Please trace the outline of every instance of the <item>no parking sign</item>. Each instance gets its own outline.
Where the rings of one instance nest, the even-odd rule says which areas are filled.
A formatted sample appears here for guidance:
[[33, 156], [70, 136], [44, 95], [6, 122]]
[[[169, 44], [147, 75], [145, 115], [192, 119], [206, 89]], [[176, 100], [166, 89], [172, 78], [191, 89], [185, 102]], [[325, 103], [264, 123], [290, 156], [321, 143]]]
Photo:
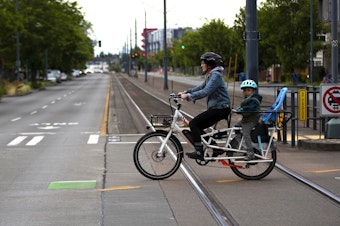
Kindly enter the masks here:
[[319, 113], [323, 116], [340, 116], [340, 85], [335, 84], [332, 84], [328, 85], [321, 85], [320, 88], [320, 92], [321, 96], [320, 98], [321, 108], [320, 106], [321, 112]]

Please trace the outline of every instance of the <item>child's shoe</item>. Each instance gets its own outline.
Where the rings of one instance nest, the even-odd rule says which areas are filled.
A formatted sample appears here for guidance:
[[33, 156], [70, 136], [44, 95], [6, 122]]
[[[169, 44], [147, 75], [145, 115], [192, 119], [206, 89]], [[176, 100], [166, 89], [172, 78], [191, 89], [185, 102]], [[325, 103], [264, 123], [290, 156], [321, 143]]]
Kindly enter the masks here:
[[254, 159], [255, 155], [256, 154], [252, 151], [247, 151], [246, 156], [244, 158], [245, 161], [249, 161], [253, 159]]

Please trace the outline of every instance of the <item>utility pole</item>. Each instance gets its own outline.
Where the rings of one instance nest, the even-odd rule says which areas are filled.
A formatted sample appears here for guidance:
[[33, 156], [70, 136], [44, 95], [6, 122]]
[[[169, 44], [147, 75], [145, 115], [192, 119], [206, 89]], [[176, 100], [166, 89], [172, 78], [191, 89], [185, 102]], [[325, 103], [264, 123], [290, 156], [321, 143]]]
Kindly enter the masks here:
[[332, 39], [331, 43], [332, 47], [332, 53], [331, 51], [332, 59], [332, 83], [337, 83], [338, 81], [338, 26], [337, 28], [338, 20], [338, 0], [332, 0], [331, 6], [332, 10], [331, 9], [332, 17], [332, 26], [331, 24]]
[[167, 37], [166, 20], [166, 0], [164, 0], [164, 85], [163, 89], [166, 90], [168, 90], [168, 86], [167, 69], [168, 64], [167, 51]]
[[310, 74], [310, 81], [312, 86], [313, 84], [313, 76], [314, 62], [313, 58], [314, 54], [314, 47], [313, 42], [314, 40], [313, 36], [314, 32], [313, 31], [313, 0], [310, 0]]
[[146, 17], [146, 10], [145, 12], [145, 20], [144, 35], [144, 43], [145, 49], [144, 47], [145, 52], [144, 65], [145, 77], [144, 81], [147, 82], [147, 63], [148, 65], [147, 59], [147, 55], [148, 37]]
[[246, 77], [253, 80], [257, 83], [258, 83], [258, 49], [259, 33], [257, 29], [257, 1], [255, 0], [246, 0], [246, 29], [245, 33], [246, 47]]

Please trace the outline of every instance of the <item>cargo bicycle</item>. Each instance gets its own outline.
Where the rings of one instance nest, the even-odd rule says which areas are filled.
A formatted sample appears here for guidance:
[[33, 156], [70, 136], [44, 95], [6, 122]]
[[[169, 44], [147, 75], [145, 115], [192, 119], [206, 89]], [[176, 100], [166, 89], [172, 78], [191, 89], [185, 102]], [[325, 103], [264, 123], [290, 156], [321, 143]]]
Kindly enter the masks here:
[[[285, 97], [288, 88], [284, 87], [281, 90], [275, 102], [268, 111], [264, 111], [261, 121], [252, 131], [252, 138], [255, 155], [254, 159], [247, 161], [243, 159], [247, 151], [244, 148], [241, 127], [236, 126], [228, 128], [217, 129], [217, 123], [212, 127], [208, 128], [201, 137], [204, 149], [204, 160], [196, 159], [196, 163], [203, 166], [209, 163], [218, 161], [224, 166], [229, 167], [235, 174], [241, 178], [249, 180], [257, 180], [265, 177], [274, 169], [277, 157], [274, 136], [277, 131], [282, 129], [283, 125], [288, 122], [292, 115], [291, 113], [280, 109]], [[184, 156], [182, 143], [189, 143], [193, 145], [190, 131], [188, 127], [189, 122], [183, 115], [181, 111], [180, 95], [176, 94], [170, 94], [169, 99], [169, 105], [173, 115], [151, 115], [151, 123], [155, 130], [147, 133], [138, 140], [134, 148], [133, 155], [134, 164], [139, 172], [147, 178], [154, 180], [160, 180], [168, 178], [173, 175], [177, 171], [181, 164]], [[181, 143], [178, 137], [182, 137], [184, 141]], [[174, 109], [171, 103], [175, 103], [176, 107]]]

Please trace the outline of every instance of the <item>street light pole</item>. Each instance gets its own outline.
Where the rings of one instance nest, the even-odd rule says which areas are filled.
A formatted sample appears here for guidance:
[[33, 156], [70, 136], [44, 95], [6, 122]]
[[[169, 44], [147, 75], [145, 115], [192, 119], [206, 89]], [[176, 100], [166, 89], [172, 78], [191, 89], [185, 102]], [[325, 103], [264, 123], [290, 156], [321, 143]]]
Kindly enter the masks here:
[[246, 72], [247, 76], [246, 77], [253, 80], [257, 83], [258, 81], [258, 49], [259, 33], [257, 29], [257, 1], [255, 0], [246, 0], [246, 29], [245, 33], [246, 45]]
[[168, 86], [167, 69], [168, 64], [167, 53], [167, 38], [166, 21], [166, 0], [164, 0], [164, 85], [163, 89], [166, 90], [168, 90]]
[[[16, 76], [18, 81], [19, 81], [20, 73], [20, 63], [21, 65], [20, 60], [20, 41], [19, 32], [17, 29], [16, 36]], [[18, 1], [19, 0], [16, 0], [16, 14], [18, 15], [19, 10]]]
[[314, 49], [313, 40], [314, 42], [313, 33], [314, 35], [313, 28], [313, 0], [310, 0], [310, 81], [312, 86], [313, 84], [313, 76], [314, 62], [313, 58], [314, 54]]
[[338, 0], [332, 0], [332, 12], [331, 10], [332, 16], [332, 30], [331, 28], [332, 35], [332, 39], [331, 43], [332, 47], [332, 53], [331, 51], [332, 57], [332, 83], [337, 83], [338, 81], [338, 26], [337, 28], [338, 20]]

